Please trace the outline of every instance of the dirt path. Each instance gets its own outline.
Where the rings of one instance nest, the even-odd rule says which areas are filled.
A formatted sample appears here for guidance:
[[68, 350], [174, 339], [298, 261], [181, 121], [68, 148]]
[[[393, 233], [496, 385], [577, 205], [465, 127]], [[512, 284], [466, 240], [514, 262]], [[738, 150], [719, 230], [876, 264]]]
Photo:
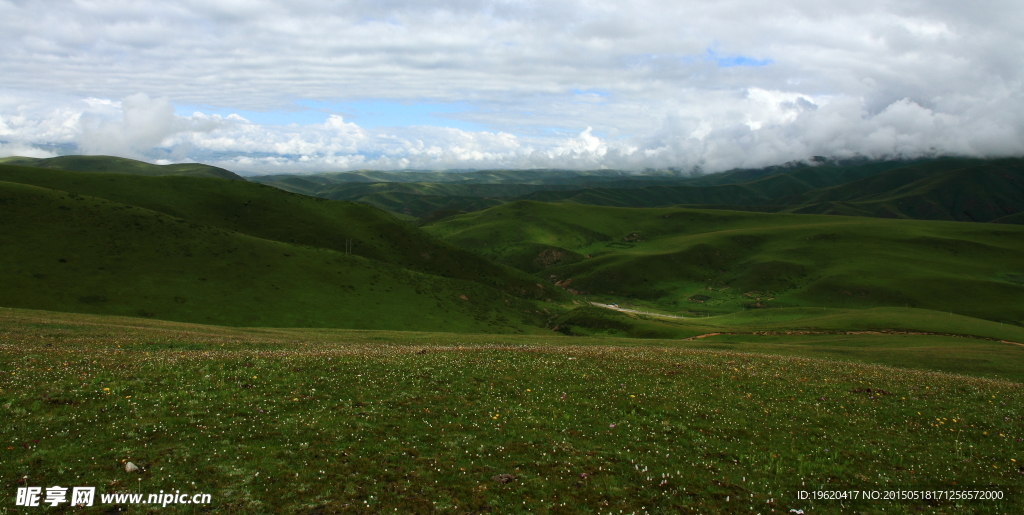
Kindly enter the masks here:
[[612, 305], [590, 302], [591, 305], [628, 313], [640, 314], [644, 315], [668, 318], [682, 319], [693, 318], [691, 317], [687, 317], [672, 315], [649, 312], [642, 311], [624, 308]]

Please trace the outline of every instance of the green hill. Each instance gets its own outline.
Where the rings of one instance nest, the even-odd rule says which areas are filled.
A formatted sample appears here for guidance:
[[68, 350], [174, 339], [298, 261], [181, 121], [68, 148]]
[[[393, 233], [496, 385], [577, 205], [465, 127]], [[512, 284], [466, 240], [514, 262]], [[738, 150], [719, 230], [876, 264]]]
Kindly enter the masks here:
[[7, 228], [0, 237], [0, 305], [59, 311], [123, 315], [228, 325], [333, 327], [488, 332], [519, 332], [544, 323], [531, 303], [478, 283], [416, 272], [386, 263], [333, 250], [268, 240], [110, 200], [16, 183], [0, 182], [0, 208]]
[[424, 226], [431, 233], [490, 258], [548, 278], [576, 294], [593, 298], [622, 299], [667, 310], [718, 313], [769, 307], [825, 306], [847, 308], [914, 307], [962, 314], [990, 320], [1024, 323], [1024, 227], [995, 225], [811, 215], [778, 214], [675, 208], [639, 209], [519, 201], [478, 212], [449, 217]]
[[244, 181], [244, 178], [225, 169], [199, 163], [191, 163], [156, 165], [135, 160], [110, 156], [90, 156], [70, 155], [51, 158], [39, 158], [17, 157], [0, 158], [0, 164], [14, 165], [84, 172], [95, 172], [153, 176], [163, 176], [168, 175], [215, 178]]
[[[834, 214], [871, 217], [988, 222], [1024, 211], [1024, 159], [1003, 159], [989, 160], [948, 158], [911, 163], [880, 163], [874, 166], [840, 167], [833, 166], [807, 167], [768, 175], [741, 171], [689, 181], [676, 186], [649, 186], [633, 189], [599, 187], [579, 190], [537, 192], [517, 197], [517, 199], [625, 207], [664, 207], [674, 205], [687, 205], [704, 208], [736, 209], [811, 214]], [[753, 179], [746, 182], [733, 182], [747, 178]]]
[[741, 169], [692, 177], [684, 182], [689, 186], [709, 186], [750, 183], [774, 175], [787, 175], [813, 188], [821, 188], [843, 184], [879, 174], [889, 170], [920, 163], [928, 163], [935, 159], [873, 161], [869, 160], [850, 160], [830, 161], [823, 159], [817, 159], [810, 163], [797, 163], [785, 165], [771, 166], [759, 169]]
[[963, 159], [948, 159], [920, 165], [908, 166], [842, 185], [808, 193], [787, 203], [801, 206], [786, 211], [805, 213], [830, 213], [899, 218], [988, 222], [1024, 212], [1024, 159], [1003, 159], [986, 161]]
[[280, 182], [286, 184], [296, 177], [301, 177], [304, 181], [321, 187], [352, 183], [407, 183], [460, 184], [560, 185], [585, 185], [593, 183], [619, 182], [634, 180], [640, 181], [672, 179], [671, 175], [662, 173], [648, 174], [637, 174], [633, 172], [614, 170], [591, 170], [585, 171], [546, 169], [539, 170], [491, 170], [469, 171], [391, 171], [361, 170], [346, 172], [332, 172], [298, 175], [290, 174], [257, 176], [251, 179], [256, 181], [270, 184]]
[[429, 274], [477, 282], [519, 296], [538, 298], [556, 298], [563, 293], [550, 287], [538, 287], [536, 280], [521, 272], [492, 264], [472, 253], [432, 237], [414, 226], [400, 221], [380, 210], [361, 204], [331, 201], [289, 193], [268, 186], [242, 181], [229, 181], [176, 176], [154, 177], [75, 172], [0, 165], [0, 181], [22, 183], [99, 198], [152, 210], [192, 222], [275, 241], [352, 253], [373, 260]]
[[[274, 186], [286, 191], [336, 200], [361, 202], [393, 212], [420, 218], [439, 210], [475, 211], [504, 203], [507, 198], [527, 195], [537, 192], [555, 192], [599, 185], [614, 188], [639, 188], [657, 184], [679, 184], [677, 179], [663, 179], [647, 176], [631, 176], [571, 175], [557, 172], [520, 172], [509, 171], [503, 172], [430, 172], [349, 172], [361, 180], [337, 180], [337, 176], [346, 174], [286, 175], [254, 177], [251, 181]], [[376, 178], [385, 179], [390, 182], [369, 182]], [[520, 178], [523, 183], [505, 182]], [[412, 182], [427, 179], [439, 182]], [[548, 173], [553, 176], [544, 177]]]
[[[195, 225], [261, 240], [361, 257], [379, 265], [448, 280], [476, 283], [493, 299], [510, 297], [561, 302], [575, 295], [678, 312], [717, 314], [764, 308], [830, 307], [834, 308], [913, 307], [1014, 323], [1024, 321], [1024, 270], [1018, 262], [1024, 246], [1014, 206], [1022, 160], [940, 159], [907, 164], [879, 163], [843, 167], [828, 165], [724, 173], [711, 185], [535, 191], [529, 195], [559, 202], [536, 202], [484, 196], [517, 189], [515, 184], [355, 182], [327, 184], [315, 177], [292, 177], [294, 186], [333, 187], [336, 193], [361, 198], [363, 203], [329, 201], [250, 182], [179, 176], [155, 177], [0, 165], [0, 181], [30, 185], [161, 214]], [[896, 206], [889, 216], [939, 217], [947, 204], [974, 218], [990, 218], [1007, 224], [982, 225], [748, 211], [702, 210], [671, 207], [641, 209], [592, 205], [600, 203], [672, 203], [683, 199], [722, 207], [725, 200], [749, 202], [745, 208], [813, 211], [812, 206], [830, 206], [830, 212], [867, 215], [865, 205]], [[413, 206], [429, 214], [423, 230], [364, 203], [391, 210]], [[476, 177], [529, 178], [531, 173], [477, 172]], [[524, 307], [534, 324], [553, 326], [532, 307]], [[570, 173], [554, 173], [553, 181], [573, 177]], [[797, 199], [804, 204], [766, 204]], [[366, 172], [358, 176], [369, 179], [380, 174]], [[709, 181], [711, 176], [679, 181]], [[107, 297], [82, 293], [81, 298]], [[613, 174], [595, 176], [621, 180]], [[45, 236], [47, 227], [35, 226]]]
[[177, 176], [158, 177], [69, 171], [0, 165], [0, 209], [9, 228], [0, 239], [4, 254], [0, 274], [0, 306], [136, 316], [231, 325], [265, 325], [503, 332], [541, 330], [548, 316], [526, 299], [561, 300], [567, 293], [514, 269], [494, 264], [472, 253], [438, 239], [371, 206], [307, 197], [248, 182]]
[[754, 170], [738, 170], [695, 177], [682, 176], [669, 180], [653, 180], [653, 175], [650, 182], [634, 181], [634, 188], [624, 189], [617, 181], [579, 190], [545, 191], [517, 196], [516, 200], [556, 201], [624, 207], [661, 207], [684, 204], [694, 205], [753, 206], [777, 203], [789, 204], [786, 199], [813, 192], [822, 188], [830, 187], [873, 176], [909, 164], [900, 160], [862, 164], [848, 164], [780, 166]]

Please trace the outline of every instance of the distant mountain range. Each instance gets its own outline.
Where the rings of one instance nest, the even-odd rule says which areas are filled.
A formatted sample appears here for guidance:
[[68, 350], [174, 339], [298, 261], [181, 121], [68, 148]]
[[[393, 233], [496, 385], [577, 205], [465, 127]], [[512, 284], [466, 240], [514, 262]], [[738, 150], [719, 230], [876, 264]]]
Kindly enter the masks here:
[[518, 200], [528, 200], [624, 207], [652, 207], [683, 206], [754, 211], [1004, 223], [1021, 223], [1024, 209], [1024, 160], [1017, 158], [994, 159], [941, 158], [907, 161], [802, 164], [753, 170], [741, 170], [695, 177], [668, 173], [631, 174], [619, 171], [503, 171], [406, 173], [369, 171], [305, 175], [255, 176], [252, 180], [290, 191], [325, 198], [366, 203], [396, 213], [433, 220], [443, 215], [475, 211]]
[[[472, 212], [519, 200], [625, 207], [658, 207], [677, 206], [769, 212], [1024, 224], [1024, 158], [989, 159], [937, 158], [906, 161], [818, 161], [703, 175], [691, 175], [665, 171], [638, 173], [616, 170], [509, 170], [406, 172], [364, 170], [300, 175], [251, 176], [248, 180], [304, 195], [369, 204], [409, 220], [420, 219], [426, 222], [464, 212]], [[182, 176], [216, 178], [244, 181], [243, 177], [225, 169], [198, 163], [155, 165], [129, 159], [106, 156], [62, 156], [48, 159], [19, 157], [1, 158], [3, 164], [76, 171], [156, 176]]]

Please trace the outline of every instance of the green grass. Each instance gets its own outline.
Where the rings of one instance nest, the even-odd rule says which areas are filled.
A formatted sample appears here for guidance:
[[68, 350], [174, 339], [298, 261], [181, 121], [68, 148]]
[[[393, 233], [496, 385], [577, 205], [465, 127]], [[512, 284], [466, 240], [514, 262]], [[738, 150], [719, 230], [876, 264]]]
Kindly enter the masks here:
[[[216, 513], [766, 513], [802, 509], [809, 513], [965, 513], [1012, 513], [1020, 497], [1000, 503], [944, 504], [843, 504], [795, 500], [796, 490], [919, 488], [986, 486], [1013, 494], [1020, 491], [1024, 408], [1021, 384], [962, 376], [809, 358], [686, 348], [684, 342], [296, 329], [243, 329], [0, 309], [0, 407], [7, 415], [0, 424], [6, 442], [0, 462], [1, 504], [11, 507], [16, 484], [97, 486], [99, 493], [176, 491], [211, 493]], [[889, 351], [908, 357], [928, 343], [913, 336], [890, 337]], [[858, 347], [856, 334], [847, 341], [803, 342], [790, 347]], [[126, 460], [143, 467], [141, 475], [124, 472]], [[189, 507], [169, 506], [159, 513], [190, 513]], [[936, 355], [949, 344], [940, 338], [931, 344]], [[492, 479], [502, 474], [513, 476], [508, 484]], [[959, 360], [965, 372], [979, 365]]]
[[787, 308], [742, 312], [712, 317], [683, 319], [619, 312], [597, 307], [579, 307], [554, 319], [549, 325], [562, 334], [580, 336], [687, 339], [683, 342], [673, 341], [674, 346], [854, 360], [862, 362], [978, 375], [1024, 382], [1024, 329], [1017, 326], [910, 308], [841, 309]]
[[718, 314], [761, 308], [820, 306], [840, 308], [914, 307], [1015, 324], [1024, 323], [1024, 286], [1014, 278], [1024, 274], [1019, 256], [1024, 255], [1024, 229], [1016, 226], [811, 215], [796, 215], [674, 208], [641, 209], [530, 202], [519, 202], [448, 218], [424, 226], [431, 233], [497, 261], [529, 270], [524, 252], [539, 245], [591, 258], [548, 267], [536, 273], [589, 300], [633, 302], [637, 305], [693, 314]]

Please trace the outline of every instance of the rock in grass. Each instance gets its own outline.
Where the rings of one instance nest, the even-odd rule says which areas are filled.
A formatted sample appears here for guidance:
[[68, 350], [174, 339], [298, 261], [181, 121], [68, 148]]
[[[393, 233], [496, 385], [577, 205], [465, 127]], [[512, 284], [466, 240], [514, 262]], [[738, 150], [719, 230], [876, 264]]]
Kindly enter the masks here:
[[136, 472], [140, 472], [141, 470], [138, 466], [131, 462], [127, 462], [125, 466], [125, 471], [128, 473]]

